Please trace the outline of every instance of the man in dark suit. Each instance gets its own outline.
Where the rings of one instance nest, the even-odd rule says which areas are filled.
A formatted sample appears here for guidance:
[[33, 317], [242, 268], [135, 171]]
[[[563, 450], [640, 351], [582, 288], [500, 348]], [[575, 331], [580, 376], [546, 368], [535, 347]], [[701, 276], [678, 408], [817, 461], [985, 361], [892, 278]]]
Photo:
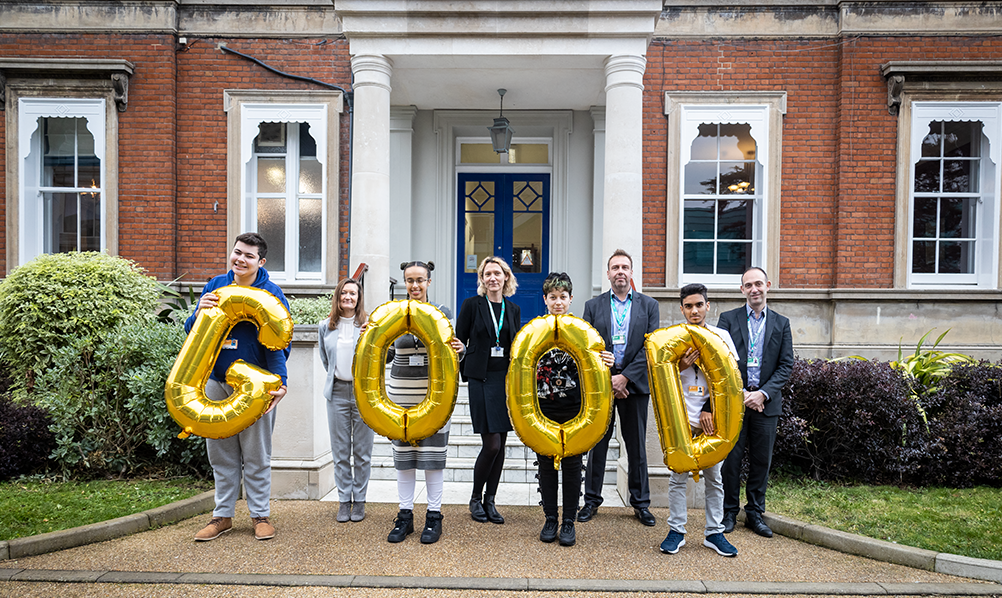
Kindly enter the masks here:
[[765, 495], [779, 418], [782, 410], [782, 391], [792, 372], [794, 361], [791, 327], [787, 318], [766, 307], [766, 297], [771, 284], [764, 269], [752, 266], [742, 275], [741, 292], [746, 298], [746, 305], [720, 314], [717, 326], [729, 332], [737, 350], [739, 367], [744, 385], [745, 409], [743, 424], [739, 439], [723, 463], [724, 507], [724, 533], [733, 531], [740, 506], [740, 483], [741, 463], [747, 446], [749, 466], [746, 490], [745, 526], [761, 536], [772, 537], [772, 532], [762, 519], [765, 508]]
[[650, 501], [648, 479], [646, 445], [646, 432], [649, 397], [646, 357], [644, 349], [645, 335], [658, 329], [660, 321], [657, 301], [632, 289], [632, 258], [623, 250], [617, 249], [607, 262], [607, 275], [611, 283], [612, 289], [586, 302], [583, 316], [601, 335], [606, 343], [606, 349], [614, 354], [615, 364], [611, 369], [615, 407], [609, 429], [603, 439], [589, 452], [585, 480], [585, 502], [578, 515], [578, 522], [586, 522], [592, 519], [602, 501], [602, 490], [609, 442], [615, 430], [615, 418], [618, 411], [628, 462], [628, 484], [631, 504], [639, 521], [646, 526], [654, 526], [657, 522], [649, 510]]

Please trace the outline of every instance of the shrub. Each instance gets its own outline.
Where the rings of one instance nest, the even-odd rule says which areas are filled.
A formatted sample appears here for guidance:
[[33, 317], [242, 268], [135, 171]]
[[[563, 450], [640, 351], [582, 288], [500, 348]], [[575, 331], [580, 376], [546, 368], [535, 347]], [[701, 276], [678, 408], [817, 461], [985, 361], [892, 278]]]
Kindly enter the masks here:
[[32, 386], [36, 377], [52, 365], [55, 352], [74, 341], [97, 340], [124, 323], [150, 318], [159, 300], [159, 289], [156, 281], [142, 273], [142, 269], [129, 261], [95, 252], [45, 254], [16, 269], [0, 284], [0, 351], [4, 351], [15, 394], [22, 397]]
[[929, 419], [929, 445], [926, 451], [915, 451], [908, 455], [911, 465], [911, 482], [922, 485], [943, 485], [960, 488], [978, 485], [1002, 486], [1002, 420], [1002, 365], [982, 361], [975, 364], [955, 364], [948, 375], [939, 380], [937, 389], [923, 397], [922, 402]]
[[853, 361], [797, 360], [789, 383], [784, 392], [784, 409], [780, 421], [774, 461], [776, 465], [798, 467], [818, 479], [833, 481], [864, 481], [868, 483], [899, 483], [906, 472], [905, 449], [924, 450], [924, 422], [914, 401], [910, 398], [908, 385], [902, 374], [883, 362]]
[[202, 438], [177, 439], [178, 427], [167, 411], [164, 400], [165, 381], [185, 339], [184, 329], [177, 325], [153, 321], [129, 323], [110, 333], [99, 343], [93, 338], [82, 338], [57, 350], [53, 357], [53, 366], [39, 377], [34, 395], [37, 403], [50, 411], [53, 417], [56, 447], [51, 456], [58, 462], [64, 476], [125, 475], [150, 467], [199, 474], [209, 471]]
[[47, 458], [53, 447], [53, 434], [48, 430], [52, 420], [44, 410], [30, 405], [18, 405], [12, 402], [8, 396], [0, 396], [0, 481], [31, 473], [45, 464]]
[[332, 300], [331, 295], [320, 296], [322, 297], [308, 298], [295, 298], [289, 300], [290, 306], [290, 310], [293, 320], [296, 325], [315, 326], [322, 320], [326, 318], [330, 315]]

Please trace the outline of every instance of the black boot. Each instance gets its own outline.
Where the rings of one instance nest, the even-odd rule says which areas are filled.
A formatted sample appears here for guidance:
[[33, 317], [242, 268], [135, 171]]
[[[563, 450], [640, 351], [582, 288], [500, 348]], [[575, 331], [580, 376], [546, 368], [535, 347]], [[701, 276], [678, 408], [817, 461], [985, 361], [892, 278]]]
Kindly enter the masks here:
[[559, 536], [559, 544], [562, 546], [573, 546], [576, 541], [576, 536], [573, 519], [564, 519], [563, 523], [560, 529]]
[[409, 509], [401, 509], [398, 514], [394, 522], [394, 527], [388, 535], [387, 541], [391, 543], [397, 543], [401, 542], [410, 534], [414, 532], [413, 519], [413, 512]]
[[556, 540], [558, 532], [558, 521], [556, 516], [547, 516], [543, 527], [539, 537], [540, 541], [547, 543], [551, 543]]
[[438, 541], [442, 533], [442, 521], [443, 517], [440, 512], [428, 511], [426, 516], [426, 520], [424, 528], [420, 538], [421, 543], [426, 544], [434, 543]]
[[469, 505], [471, 516], [473, 520], [482, 523], [488, 521], [488, 517], [484, 509], [480, 496], [471, 498]]
[[488, 520], [492, 523], [499, 524], [503, 524], [505, 521], [503, 517], [497, 510], [495, 506], [495, 497], [491, 495], [489, 496], [485, 496], [483, 502], [483, 507]]

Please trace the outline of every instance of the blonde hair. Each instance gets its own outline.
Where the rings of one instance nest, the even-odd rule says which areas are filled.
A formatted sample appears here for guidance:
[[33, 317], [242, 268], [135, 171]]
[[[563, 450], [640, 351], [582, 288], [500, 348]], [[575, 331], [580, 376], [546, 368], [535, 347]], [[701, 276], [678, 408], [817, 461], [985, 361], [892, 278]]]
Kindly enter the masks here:
[[367, 314], [364, 308], [364, 302], [362, 289], [360, 284], [354, 278], [345, 278], [338, 283], [333, 292], [332, 301], [332, 306], [328, 321], [328, 327], [332, 330], [336, 328], [339, 320], [343, 315], [340, 305], [340, 295], [345, 286], [349, 284], [354, 284], [357, 289], [357, 299], [355, 311], [353, 319], [355, 326], [360, 327], [366, 323], [367, 318]]
[[483, 282], [483, 274], [485, 269], [488, 264], [495, 264], [499, 266], [505, 274], [506, 278], [502, 291], [502, 296], [512, 296], [515, 292], [518, 286], [514, 274], [508, 264], [501, 258], [495, 256], [491, 256], [484, 259], [480, 264], [477, 270], [478, 278], [478, 286], [477, 291], [478, 295], [483, 296], [487, 295], [487, 290]]

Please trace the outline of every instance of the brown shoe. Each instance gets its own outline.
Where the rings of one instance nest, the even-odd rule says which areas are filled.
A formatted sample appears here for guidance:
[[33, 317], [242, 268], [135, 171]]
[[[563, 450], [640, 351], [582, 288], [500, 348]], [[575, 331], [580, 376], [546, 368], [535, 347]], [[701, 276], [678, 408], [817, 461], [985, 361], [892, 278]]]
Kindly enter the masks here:
[[213, 540], [232, 529], [232, 518], [228, 517], [213, 517], [210, 522], [195, 535], [195, 541], [209, 541]]
[[255, 539], [260, 540], [266, 540], [274, 537], [276, 531], [273, 525], [269, 521], [269, 517], [253, 517], [252, 519], [254, 526]]

